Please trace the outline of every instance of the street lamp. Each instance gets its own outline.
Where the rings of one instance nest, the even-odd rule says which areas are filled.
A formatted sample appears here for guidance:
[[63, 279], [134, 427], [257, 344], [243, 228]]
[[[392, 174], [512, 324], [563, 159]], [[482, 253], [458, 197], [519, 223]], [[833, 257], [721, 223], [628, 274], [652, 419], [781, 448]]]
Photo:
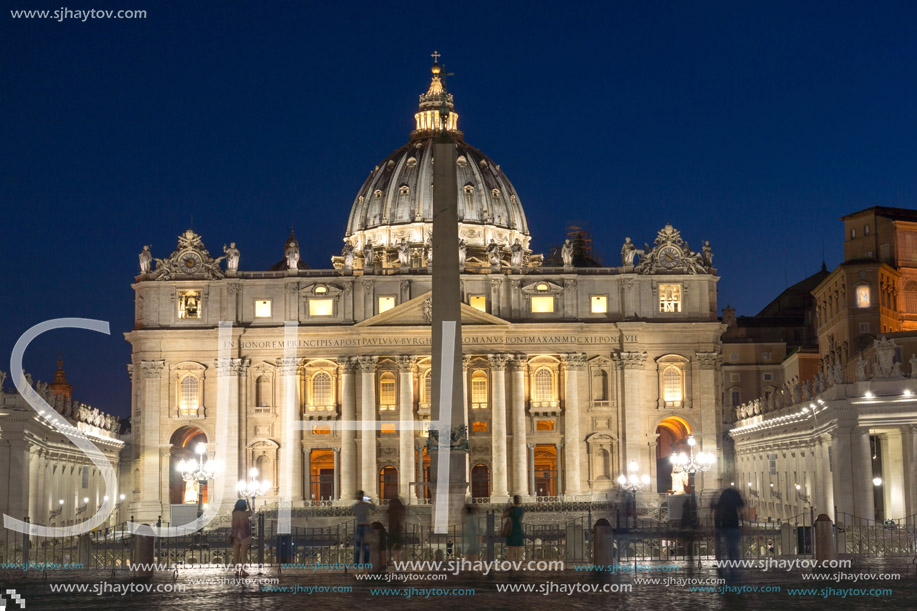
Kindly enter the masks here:
[[55, 518], [61, 516], [63, 508], [64, 503], [64, 499], [59, 499], [58, 504], [58, 508], [49, 512], [49, 522], [52, 523]]
[[689, 474], [690, 478], [692, 501], [696, 506], [695, 477], [696, 473], [709, 471], [716, 462], [716, 458], [714, 454], [706, 452], [699, 452], [695, 455], [694, 448], [697, 442], [692, 435], [687, 438], [687, 443], [689, 447], [689, 455], [682, 452], [671, 455], [670, 460], [676, 471], [685, 472]]
[[203, 487], [209, 480], [214, 478], [216, 473], [219, 469], [219, 464], [215, 461], [207, 460], [205, 463], [206, 449], [205, 443], [198, 443], [194, 451], [198, 456], [198, 460], [181, 460], [176, 468], [182, 475], [184, 482], [198, 482], [198, 518], [203, 514]]
[[240, 498], [248, 499], [252, 511], [254, 511], [255, 499], [259, 496], [264, 496], [270, 488], [271, 483], [267, 480], [258, 480], [259, 472], [257, 468], [253, 467], [249, 471], [249, 481], [239, 480], [236, 487]]
[[88, 507], [89, 499], [88, 497], [84, 497], [83, 500], [83, 505], [78, 505], [76, 508], [76, 515], [80, 515], [86, 511]]
[[622, 489], [630, 491], [633, 497], [634, 509], [634, 524], [636, 528], [636, 492], [646, 487], [650, 484], [651, 480], [649, 474], [638, 475], [639, 467], [636, 461], [631, 461], [627, 466], [628, 474], [626, 475], [622, 473], [617, 480]]

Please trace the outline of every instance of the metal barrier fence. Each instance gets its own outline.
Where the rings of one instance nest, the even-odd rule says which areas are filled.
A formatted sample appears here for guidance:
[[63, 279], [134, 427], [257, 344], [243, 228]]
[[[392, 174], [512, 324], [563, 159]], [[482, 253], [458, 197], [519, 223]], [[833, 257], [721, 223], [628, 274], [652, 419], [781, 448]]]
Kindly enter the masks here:
[[873, 556], [917, 556], [917, 515], [895, 520], [878, 521], [865, 519], [841, 512], [837, 514], [837, 522], [835, 532], [836, 547], [838, 555]]

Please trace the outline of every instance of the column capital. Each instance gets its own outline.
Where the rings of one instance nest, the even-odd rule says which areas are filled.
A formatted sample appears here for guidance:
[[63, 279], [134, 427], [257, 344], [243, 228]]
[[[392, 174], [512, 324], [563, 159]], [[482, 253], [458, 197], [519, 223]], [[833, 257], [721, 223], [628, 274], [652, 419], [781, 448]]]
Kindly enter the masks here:
[[565, 369], [580, 369], [584, 368], [587, 362], [587, 356], [583, 353], [569, 353], [561, 355], [561, 361]]
[[230, 373], [234, 376], [245, 376], [251, 364], [250, 358], [246, 357], [238, 358], [231, 359], [230, 366]]
[[231, 296], [242, 292], [243, 286], [241, 283], [231, 283], [227, 285], [228, 292]]
[[618, 368], [625, 369], [642, 369], [644, 366], [647, 359], [647, 352], [645, 351], [640, 352], [634, 351], [622, 351], [618, 352], [614, 352], [610, 355]]
[[462, 355], [462, 365], [463, 371], [467, 372], [470, 366], [471, 358], [471, 356], [466, 355]]
[[[126, 366], [130, 381], [133, 382], [134, 380], [134, 365], [130, 363]], [[2, 379], [5, 379], [5, 374], [0, 374], [0, 387], [2, 387]]]
[[356, 357], [341, 357], [336, 360], [343, 373], [353, 373], [357, 367]]
[[165, 364], [163, 360], [159, 360], [155, 361], [142, 361], [141, 364], [143, 371], [143, 377], [146, 379], [156, 379], [160, 377]]
[[378, 359], [378, 356], [360, 356], [358, 357], [354, 357], [360, 370], [364, 373], [374, 373]]
[[338, 454], [340, 454], [341, 450], [341, 448], [339, 447], [337, 448], [332, 448], [333, 453]]
[[510, 355], [503, 353], [499, 353], [495, 354], [491, 354], [487, 356], [489, 362], [492, 370], [496, 371], [500, 371], [504, 370], [507, 363], [510, 359]]
[[712, 370], [716, 368], [720, 361], [721, 356], [719, 352], [695, 352], [696, 361], [697, 361], [701, 369], [706, 370]]
[[413, 369], [416, 362], [416, 357], [408, 355], [401, 355], [396, 357], [397, 366], [400, 372], [406, 373], [410, 373]]
[[524, 370], [527, 365], [528, 361], [528, 356], [524, 354], [514, 354], [509, 356], [508, 363], [511, 368], [515, 370]]
[[526, 445], [528, 449], [533, 450], [536, 444], [532, 443], [527, 443]]

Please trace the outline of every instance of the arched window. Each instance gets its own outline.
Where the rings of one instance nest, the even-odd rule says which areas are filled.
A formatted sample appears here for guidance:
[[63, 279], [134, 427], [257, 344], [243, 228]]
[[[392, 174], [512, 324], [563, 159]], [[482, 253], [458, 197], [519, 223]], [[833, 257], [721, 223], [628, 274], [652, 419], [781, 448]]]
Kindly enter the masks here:
[[544, 367], [536, 371], [534, 376], [533, 401], [538, 402], [550, 402], [554, 400], [554, 376], [550, 369]]
[[398, 489], [398, 474], [397, 469], [393, 466], [385, 466], [380, 471], [380, 498], [384, 500], [390, 500], [397, 497]]
[[384, 372], [380, 378], [380, 410], [396, 410], [396, 383], [394, 374], [390, 372]]
[[183, 415], [196, 415], [199, 407], [199, 391], [200, 387], [198, 379], [194, 375], [189, 375], [182, 378], [180, 385], [180, 410]]
[[423, 379], [422, 396], [422, 403], [431, 404], [432, 402], [432, 370], [427, 370], [425, 374]]
[[271, 383], [269, 375], [260, 375], [256, 381], [256, 407], [269, 407], [271, 404]]
[[682, 371], [674, 365], [670, 365], [663, 371], [663, 395], [664, 401], [667, 407], [681, 407], [684, 396]]
[[312, 379], [312, 386], [311, 391], [312, 405], [319, 407], [327, 407], [332, 405], [333, 398], [332, 395], [332, 380], [330, 374], [322, 371], [315, 374]]
[[471, 383], [472, 391], [472, 408], [486, 408], [488, 403], [487, 375], [485, 371], [481, 370], [477, 370], [472, 373]]

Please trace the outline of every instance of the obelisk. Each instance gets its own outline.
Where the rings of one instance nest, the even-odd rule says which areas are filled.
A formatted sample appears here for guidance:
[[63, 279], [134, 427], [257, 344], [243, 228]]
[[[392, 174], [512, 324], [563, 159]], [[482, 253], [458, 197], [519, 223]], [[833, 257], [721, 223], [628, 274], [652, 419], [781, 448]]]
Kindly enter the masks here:
[[444, 93], [438, 132], [434, 132], [433, 171], [432, 356], [432, 391], [431, 427], [439, 433], [430, 437], [433, 496], [433, 524], [435, 532], [444, 532], [447, 526], [461, 521], [461, 514], [468, 485], [466, 468], [467, 434], [464, 411], [459, 253], [456, 162], [456, 137], [447, 129], [449, 112]]

